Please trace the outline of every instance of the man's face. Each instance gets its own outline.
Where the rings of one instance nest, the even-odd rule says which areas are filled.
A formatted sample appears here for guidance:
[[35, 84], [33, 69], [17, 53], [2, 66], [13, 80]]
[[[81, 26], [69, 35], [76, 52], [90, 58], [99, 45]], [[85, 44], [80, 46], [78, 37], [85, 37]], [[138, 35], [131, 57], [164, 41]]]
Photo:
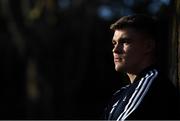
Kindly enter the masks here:
[[127, 28], [129, 29], [115, 30], [112, 42], [114, 46], [113, 51], [114, 60], [115, 66], [115, 70], [118, 71], [133, 72], [137, 71], [139, 67], [140, 67], [142, 62], [144, 61], [144, 57], [145, 57], [147, 53], [146, 53], [148, 49], [147, 42], [145, 37], [142, 33], [138, 32], [133, 29]]

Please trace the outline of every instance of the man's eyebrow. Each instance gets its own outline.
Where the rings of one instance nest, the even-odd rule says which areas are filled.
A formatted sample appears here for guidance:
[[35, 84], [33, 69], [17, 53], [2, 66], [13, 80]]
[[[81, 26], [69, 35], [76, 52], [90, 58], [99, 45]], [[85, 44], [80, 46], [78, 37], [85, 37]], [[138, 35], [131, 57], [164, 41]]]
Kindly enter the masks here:
[[122, 36], [122, 37], [118, 39], [118, 41], [121, 40], [129, 40], [127, 41], [131, 40], [131, 38], [127, 36]]
[[119, 39], [125, 39], [130, 38], [126, 35], [122, 35]]
[[127, 40], [125, 39], [129, 40], [130, 38], [126, 36], [121, 36], [123, 37], [118, 38], [118, 40], [112, 39], [112, 42], [116, 42], [120, 40]]
[[[119, 40], [116, 41], [125, 40], [129, 40], [130, 38], [126, 36], [123, 36], [117, 39]], [[117, 40], [113, 40], [111, 41], [115, 41]]]

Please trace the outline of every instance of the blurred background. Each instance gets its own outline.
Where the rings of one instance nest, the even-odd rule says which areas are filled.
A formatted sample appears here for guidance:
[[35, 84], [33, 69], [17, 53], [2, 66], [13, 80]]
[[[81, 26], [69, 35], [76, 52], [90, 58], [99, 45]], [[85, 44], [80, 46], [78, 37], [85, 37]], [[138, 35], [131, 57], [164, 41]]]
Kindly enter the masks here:
[[[169, 39], [172, 35], [171, 34], [173, 24], [173, 17], [176, 13], [176, 0], [0, 0], [0, 53], [1, 57], [0, 62], [0, 70], [1, 68], [0, 78], [1, 82], [0, 87], [0, 119], [101, 119], [104, 109], [113, 93], [124, 84], [126, 77], [115, 72], [114, 67], [112, 53], [112, 45], [111, 41], [113, 33], [109, 29], [110, 25], [122, 16], [137, 13], [144, 13], [150, 15], [155, 15], [159, 17], [161, 21], [162, 31], [163, 35], [162, 40], [163, 47], [161, 49], [163, 52], [160, 59], [162, 64], [165, 64], [164, 69], [168, 70], [171, 65], [168, 65], [168, 52], [173, 50], [168, 48], [170, 44]], [[171, 72], [174, 73], [174, 67]]]

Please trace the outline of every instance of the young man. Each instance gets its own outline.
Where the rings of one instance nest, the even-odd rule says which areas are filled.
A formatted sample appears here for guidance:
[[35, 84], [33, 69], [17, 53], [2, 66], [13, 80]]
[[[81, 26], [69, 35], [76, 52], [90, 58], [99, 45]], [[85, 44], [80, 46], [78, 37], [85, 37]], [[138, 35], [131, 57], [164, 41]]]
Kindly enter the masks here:
[[162, 72], [156, 64], [156, 60], [157, 42], [159, 38], [158, 35], [158, 24], [156, 20], [148, 16], [144, 15], [132, 15], [128, 16], [125, 16], [119, 19], [118, 21], [111, 25], [111, 29], [114, 30], [114, 35], [112, 41], [114, 46], [113, 51], [115, 70], [119, 72], [123, 71], [129, 76], [130, 84], [124, 87], [123, 87], [114, 94], [111, 103], [107, 106], [105, 116], [105, 120], [114, 120], [137, 119], [141, 119], [145, 120], [154, 119], [180, 119], [178, 116], [178, 92], [174, 86]]

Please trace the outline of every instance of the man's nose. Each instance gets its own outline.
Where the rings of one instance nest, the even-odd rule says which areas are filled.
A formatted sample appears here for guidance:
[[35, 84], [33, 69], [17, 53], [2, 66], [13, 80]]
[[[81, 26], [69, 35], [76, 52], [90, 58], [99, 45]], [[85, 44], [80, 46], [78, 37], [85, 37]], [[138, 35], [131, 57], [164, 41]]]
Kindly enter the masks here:
[[122, 53], [122, 45], [120, 44], [116, 44], [118, 45], [115, 45], [112, 51], [114, 53], [118, 53], [118, 54]]

